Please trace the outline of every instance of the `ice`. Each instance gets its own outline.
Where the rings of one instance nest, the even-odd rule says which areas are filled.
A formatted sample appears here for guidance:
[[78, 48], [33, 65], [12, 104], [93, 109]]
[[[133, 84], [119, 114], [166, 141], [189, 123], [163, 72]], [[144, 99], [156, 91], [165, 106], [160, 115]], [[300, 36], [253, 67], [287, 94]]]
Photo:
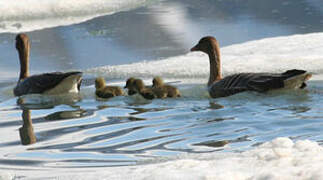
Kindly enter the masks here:
[[[221, 52], [223, 70], [224, 76], [241, 72], [282, 72], [291, 69], [303, 69], [316, 74], [312, 77], [318, 76], [323, 73], [323, 52], [321, 47], [323, 46], [323, 33], [311, 33], [313, 34], [287, 36], [263, 39], [230, 46], [222, 47]], [[144, 61], [131, 64], [118, 65], [114, 66], [104, 66], [86, 70], [85, 72], [98, 75], [104, 76], [110, 79], [125, 79], [131, 76], [151, 78], [153, 76], [161, 76], [168, 79], [199, 78], [204, 78], [206, 82], [209, 72], [209, 63], [207, 55], [199, 52], [194, 52], [183, 55], [160, 60], [150, 61]]]
[[41, 0], [43, 1], [35, 0], [26, 0], [22, 1], [16, 0], [0, 0], [0, 33], [9, 32], [23, 32], [36, 30], [53, 27], [69, 25], [83, 22], [96, 17], [114, 13], [131, 9], [147, 3], [150, 0], [89, 0]]
[[154, 164], [119, 167], [96, 168], [79, 170], [71, 169], [69, 173], [63, 170], [59, 170], [54, 174], [50, 175], [45, 172], [16, 171], [6, 172], [2, 172], [0, 177], [4, 179], [12, 179], [12, 177], [18, 177], [23, 174], [29, 178], [40, 178], [42, 177], [62, 179], [107, 179], [114, 180], [121, 179], [144, 180], [178, 180], [182, 179], [193, 180], [227, 180], [264, 179], [268, 180], [275, 179], [289, 179], [293, 180], [302, 179], [323, 179], [323, 174], [322, 170], [323, 164], [323, 148], [315, 142], [307, 140], [299, 140], [295, 142], [288, 138], [280, 137], [254, 148], [241, 153], [224, 152], [220, 152], [197, 154], [187, 154], [170, 159], [166, 162], [160, 162], [157, 160]]

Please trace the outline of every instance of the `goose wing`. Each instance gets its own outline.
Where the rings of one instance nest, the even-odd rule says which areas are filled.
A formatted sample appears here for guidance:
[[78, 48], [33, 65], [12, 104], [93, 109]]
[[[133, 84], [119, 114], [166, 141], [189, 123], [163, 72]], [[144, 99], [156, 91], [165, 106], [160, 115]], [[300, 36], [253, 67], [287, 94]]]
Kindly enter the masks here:
[[[285, 80], [302, 75], [307, 72], [303, 70], [292, 69], [294, 70], [289, 70], [283, 73], [244, 73], [236, 74], [228, 76], [221, 80], [216, 82], [209, 87], [209, 92], [212, 97], [223, 97], [232, 95], [241, 92], [249, 90], [250, 91], [265, 92], [269, 90], [277, 89], [285, 87]], [[300, 88], [301, 86], [302, 88], [305, 84], [302, 80]]]
[[248, 90], [251, 91], [265, 92], [271, 89], [275, 89], [284, 87], [284, 81], [285, 77], [281, 74], [265, 73], [239, 73], [241, 74], [236, 74], [228, 76], [223, 79], [219, 81], [214, 83], [209, 89], [210, 95], [213, 97], [223, 97], [228, 96]]
[[[302, 78], [302, 76], [306, 75], [306, 71], [302, 70], [293, 69], [287, 71], [283, 73], [255, 73], [250, 75], [250, 79], [247, 86], [250, 90], [261, 92], [267, 92], [265, 91], [276, 89], [283, 88], [286, 86], [286, 82], [287, 80], [295, 78], [301, 81], [296, 82], [295, 85], [297, 87], [299, 83], [299, 87], [307, 86], [306, 85], [304, 81], [306, 81], [306, 77]], [[296, 77], [300, 77], [301, 78], [296, 78]]]
[[241, 92], [248, 90], [248, 82], [250, 79], [251, 78], [249, 74], [247, 73], [242, 73], [240, 74], [236, 74], [228, 76], [216, 82], [210, 86], [209, 87], [209, 91], [210, 95], [214, 98], [219, 97], [223, 97], [228, 96]]
[[[82, 72], [69, 72], [65, 73], [59, 72], [55, 72], [51, 73], [46, 73], [38, 75], [34, 75], [26, 78], [18, 82], [17, 86], [14, 89], [14, 93], [16, 96], [20, 96], [26, 94], [40, 94], [55, 87], [56, 86], [66, 78], [72, 75], [82, 75]], [[81, 84], [78, 84], [78, 89], [80, 85]]]

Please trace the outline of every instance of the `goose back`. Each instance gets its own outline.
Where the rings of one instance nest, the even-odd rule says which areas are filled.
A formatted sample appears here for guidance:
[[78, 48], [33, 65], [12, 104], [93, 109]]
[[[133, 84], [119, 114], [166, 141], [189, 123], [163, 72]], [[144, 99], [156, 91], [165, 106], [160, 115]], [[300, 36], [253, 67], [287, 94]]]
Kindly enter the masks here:
[[[307, 75], [306, 71], [302, 70], [292, 69], [294, 70], [289, 70], [283, 73], [241, 73], [228, 76], [212, 84], [209, 88], [209, 92], [212, 98], [229, 96], [240, 92], [247, 91], [267, 92], [267, 91], [275, 89], [284, 88], [287, 80], [294, 77], [299, 77], [297, 76], [304, 77], [300, 75]], [[301, 88], [306, 86], [304, 82], [305, 80], [304, 78], [294, 85], [295, 89], [297, 87]], [[288, 87], [291, 88], [293, 87]]]
[[69, 72], [65, 73], [59, 72], [54, 72], [52, 73], [46, 73], [38, 75], [34, 75], [26, 78], [18, 82], [16, 87], [14, 89], [14, 94], [15, 96], [19, 96], [27, 94], [39, 94], [46, 93], [46, 91], [50, 91], [50, 90], [55, 88], [58, 85], [65, 79], [69, 77], [75, 76], [75, 79], [72, 79], [78, 81], [76, 85], [78, 90], [80, 89], [81, 80], [82, 72]]

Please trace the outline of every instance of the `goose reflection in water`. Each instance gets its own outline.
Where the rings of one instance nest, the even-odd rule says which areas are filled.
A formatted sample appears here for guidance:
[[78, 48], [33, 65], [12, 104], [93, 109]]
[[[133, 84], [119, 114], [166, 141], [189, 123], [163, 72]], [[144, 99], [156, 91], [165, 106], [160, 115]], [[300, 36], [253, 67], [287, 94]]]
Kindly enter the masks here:
[[91, 111], [87, 111], [80, 109], [76, 110], [68, 111], [63, 111], [55, 112], [44, 117], [45, 120], [56, 120], [54, 121], [62, 120], [78, 118], [80, 118], [92, 115], [94, 113]]
[[22, 115], [23, 125], [20, 129], [19, 127], [19, 132], [22, 145], [27, 145], [36, 143], [37, 140], [33, 129], [33, 125], [32, 122], [30, 109], [26, 108], [23, 108]]
[[[34, 110], [48, 108], [48, 106], [44, 106], [41, 104], [36, 104], [30, 103], [28, 98], [21, 97], [17, 99], [17, 103], [20, 107], [22, 110], [22, 119], [23, 123], [22, 127], [19, 128], [19, 133], [22, 146], [23, 145], [27, 145], [36, 143], [37, 139], [35, 134], [34, 131], [33, 125], [33, 121], [31, 117], [31, 112], [32, 108]], [[34, 119], [36, 124], [37, 123], [50, 120], [51, 122], [52, 120], [56, 121], [68, 119], [80, 118], [88, 116], [93, 115], [94, 111], [90, 110], [77, 109], [75, 110], [63, 111], [55, 112], [40, 118]], [[58, 102], [54, 102], [54, 104], [56, 103]]]

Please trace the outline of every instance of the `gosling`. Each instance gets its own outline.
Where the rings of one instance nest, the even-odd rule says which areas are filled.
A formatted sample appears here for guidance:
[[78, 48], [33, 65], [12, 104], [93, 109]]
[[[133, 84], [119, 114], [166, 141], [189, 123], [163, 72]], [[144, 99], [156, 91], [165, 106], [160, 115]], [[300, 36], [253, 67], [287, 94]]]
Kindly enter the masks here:
[[[137, 92], [136, 88], [137, 89], [136, 87], [135, 89], [134, 81], [137, 80], [133, 77], [131, 77], [127, 79], [126, 84], [124, 87], [124, 89], [128, 89], [128, 95], [131, 95], [129, 96], [136, 94]], [[144, 85], [145, 88], [151, 88], [151, 86], [146, 86]]]
[[147, 99], [151, 100], [155, 98], [165, 98], [167, 97], [167, 93], [166, 89], [162, 88], [157, 88], [145, 87], [144, 82], [140, 79], [135, 79], [134, 82], [134, 87], [136, 91], [137, 92], [146, 99]]
[[134, 88], [134, 84], [135, 78], [131, 77], [127, 79], [126, 84], [124, 87], [124, 89], [128, 89], [128, 95], [131, 95], [129, 96], [136, 94], [137, 92], [135, 86]]
[[121, 88], [117, 86], [106, 86], [106, 83], [103, 77], [98, 77], [97, 79], [96, 77], [95, 84], [96, 89], [95, 93], [97, 97], [104, 98], [109, 98], [117, 96], [122, 96], [123, 94], [123, 92]]
[[152, 87], [155, 88], [165, 88], [167, 92], [167, 97], [173, 98], [176, 97], [181, 97], [180, 91], [175, 87], [170, 85], [164, 84], [163, 80], [161, 79], [163, 78], [158, 77], [154, 77], [153, 81], [152, 81], [153, 83]]

